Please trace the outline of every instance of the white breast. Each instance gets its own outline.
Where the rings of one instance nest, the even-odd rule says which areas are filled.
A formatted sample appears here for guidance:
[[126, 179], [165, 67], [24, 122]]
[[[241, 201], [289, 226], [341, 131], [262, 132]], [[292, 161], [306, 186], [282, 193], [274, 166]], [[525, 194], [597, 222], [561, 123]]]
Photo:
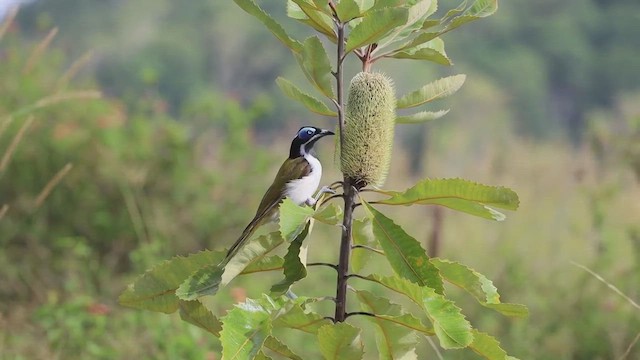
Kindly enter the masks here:
[[290, 198], [295, 204], [301, 205], [307, 201], [307, 199], [312, 198], [320, 183], [322, 172], [322, 166], [318, 159], [309, 154], [305, 154], [304, 157], [309, 163], [312, 170], [310, 174], [300, 179], [290, 181], [286, 186], [286, 196]]

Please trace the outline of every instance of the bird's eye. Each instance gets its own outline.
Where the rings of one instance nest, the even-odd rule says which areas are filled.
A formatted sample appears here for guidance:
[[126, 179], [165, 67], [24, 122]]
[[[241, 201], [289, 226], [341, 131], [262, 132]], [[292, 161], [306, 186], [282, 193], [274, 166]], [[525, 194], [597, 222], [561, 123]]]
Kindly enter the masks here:
[[314, 134], [313, 133], [313, 130], [307, 130], [307, 134], [310, 135]]

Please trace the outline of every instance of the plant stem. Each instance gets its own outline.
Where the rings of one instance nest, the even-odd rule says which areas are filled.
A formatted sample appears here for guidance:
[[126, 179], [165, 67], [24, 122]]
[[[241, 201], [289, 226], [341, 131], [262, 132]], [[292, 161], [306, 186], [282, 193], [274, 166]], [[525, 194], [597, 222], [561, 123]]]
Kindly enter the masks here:
[[[356, 193], [351, 180], [345, 175], [343, 185], [345, 207], [344, 211], [339, 260], [337, 271], [336, 307], [333, 322], [343, 322], [347, 317], [346, 307], [347, 297], [347, 285], [349, 270], [349, 264], [351, 249], [352, 217]], [[337, 86], [337, 102], [338, 122], [340, 139], [340, 148], [344, 150], [344, 127], [345, 123], [344, 112], [344, 103], [343, 62], [345, 58], [345, 24], [338, 19], [337, 14], [334, 14], [337, 30], [338, 39], [337, 44], [337, 61], [335, 74]], [[333, 5], [331, 1], [329, 5]]]
[[346, 307], [347, 289], [347, 285], [349, 270], [349, 263], [351, 250], [352, 228], [353, 213], [356, 193], [356, 189], [352, 185], [351, 179], [345, 177], [344, 199], [345, 203], [343, 222], [343, 228], [341, 240], [339, 260], [337, 271], [336, 309], [334, 319], [335, 322], [343, 322], [347, 316]]

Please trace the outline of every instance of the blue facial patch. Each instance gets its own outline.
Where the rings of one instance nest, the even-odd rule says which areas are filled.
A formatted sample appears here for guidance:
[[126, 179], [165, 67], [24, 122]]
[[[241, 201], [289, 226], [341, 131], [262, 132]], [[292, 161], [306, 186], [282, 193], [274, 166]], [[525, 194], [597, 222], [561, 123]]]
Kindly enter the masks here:
[[298, 136], [301, 140], [306, 141], [310, 139], [315, 135], [316, 131], [314, 128], [310, 127], [304, 127], [298, 132]]

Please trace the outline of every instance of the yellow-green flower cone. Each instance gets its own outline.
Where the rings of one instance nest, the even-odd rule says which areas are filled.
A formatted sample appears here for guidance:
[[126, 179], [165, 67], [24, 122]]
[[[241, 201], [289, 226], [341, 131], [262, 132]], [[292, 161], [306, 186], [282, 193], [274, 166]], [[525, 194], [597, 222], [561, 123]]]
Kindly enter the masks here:
[[395, 107], [396, 101], [392, 81], [385, 74], [377, 73], [361, 72], [352, 79], [349, 90], [345, 113], [344, 142], [344, 149], [336, 148], [340, 156], [340, 163], [342, 172], [362, 186], [370, 185], [376, 187], [380, 187], [384, 184], [390, 165], [395, 123]]

